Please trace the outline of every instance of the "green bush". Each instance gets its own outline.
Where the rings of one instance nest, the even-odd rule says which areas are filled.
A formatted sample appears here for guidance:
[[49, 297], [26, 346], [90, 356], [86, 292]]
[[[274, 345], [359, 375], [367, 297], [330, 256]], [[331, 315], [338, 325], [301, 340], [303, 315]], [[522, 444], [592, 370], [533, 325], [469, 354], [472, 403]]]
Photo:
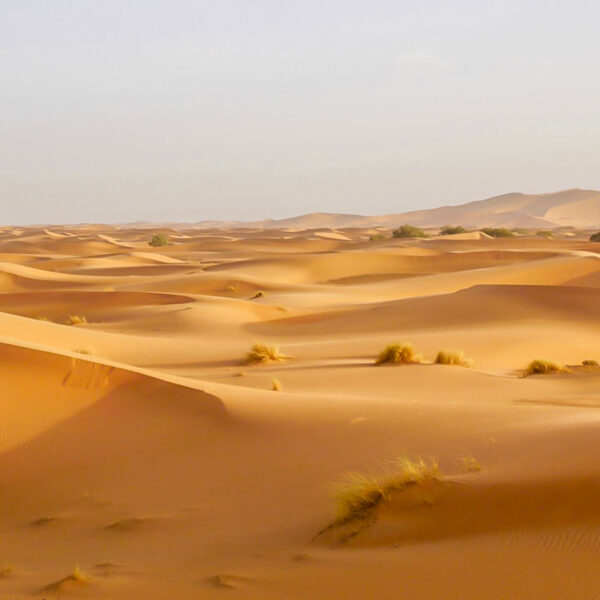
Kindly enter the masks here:
[[372, 241], [378, 241], [386, 239], [386, 237], [385, 235], [381, 233], [376, 233], [378, 234], [373, 234], [369, 236], [369, 240]]
[[600, 242], [600, 232], [598, 232], [593, 234], [592, 234], [590, 238], [589, 238], [591, 242]]
[[394, 238], [411, 238], [415, 237], [419, 238], [423, 238], [428, 237], [422, 229], [406, 224], [405, 224], [394, 230], [393, 230], [392, 234]]
[[447, 225], [443, 227], [442, 227], [440, 231], [441, 236], [442, 235], [450, 235], [464, 233], [467, 231], [464, 227], [460, 226], [453, 226]]
[[169, 239], [167, 235], [163, 233], [158, 233], [153, 235], [151, 240], [152, 241], [148, 242], [150, 246], [154, 247], [158, 247], [165, 246], [169, 244]]
[[505, 228], [484, 228], [480, 230], [487, 235], [491, 237], [498, 238], [502, 238], [513, 237], [514, 235], [513, 231]]

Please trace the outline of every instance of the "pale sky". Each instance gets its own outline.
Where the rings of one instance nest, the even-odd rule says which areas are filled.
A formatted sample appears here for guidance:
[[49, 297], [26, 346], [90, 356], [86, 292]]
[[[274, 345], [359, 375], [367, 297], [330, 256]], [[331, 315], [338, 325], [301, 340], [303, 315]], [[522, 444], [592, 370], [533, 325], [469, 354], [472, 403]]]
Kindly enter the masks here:
[[545, 192], [574, 187], [600, 189], [600, 1], [474, 0], [461, 1], [341, 0], [0, 0], [0, 224], [154, 221], [279, 218], [314, 211], [380, 214], [465, 202], [512, 191]]

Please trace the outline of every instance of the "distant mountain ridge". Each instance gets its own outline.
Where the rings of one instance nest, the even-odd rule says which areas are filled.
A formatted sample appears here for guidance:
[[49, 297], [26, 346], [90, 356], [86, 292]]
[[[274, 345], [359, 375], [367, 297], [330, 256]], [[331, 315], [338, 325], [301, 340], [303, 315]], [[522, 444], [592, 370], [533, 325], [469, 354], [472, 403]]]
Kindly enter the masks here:
[[252, 227], [269, 229], [278, 228], [301, 229], [364, 227], [395, 227], [405, 223], [422, 227], [437, 227], [445, 225], [461, 225], [467, 227], [517, 227], [547, 229], [569, 226], [580, 228], [600, 228], [600, 191], [576, 189], [570, 189], [552, 193], [536, 194], [510, 193], [482, 200], [474, 201], [459, 205], [412, 211], [401, 213], [376, 216], [336, 213], [311, 213], [289, 218], [276, 220], [272, 219], [251, 222], [227, 221], [203, 221], [195, 225], [199, 227]]

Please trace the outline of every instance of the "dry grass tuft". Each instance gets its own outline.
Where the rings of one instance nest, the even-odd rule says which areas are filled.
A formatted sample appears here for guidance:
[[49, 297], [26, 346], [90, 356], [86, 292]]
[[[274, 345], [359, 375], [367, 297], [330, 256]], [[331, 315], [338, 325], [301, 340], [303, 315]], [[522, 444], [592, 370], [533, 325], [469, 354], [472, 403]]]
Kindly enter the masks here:
[[49, 318], [47, 316], [41, 315], [39, 315], [34, 318], [41, 321], [49, 321]]
[[333, 497], [337, 504], [336, 517], [333, 526], [339, 526], [353, 521], [371, 518], [379, 505], [383, 502], [389, 500], [392, 494], [408, 486], [422, 484], [429, 480], [438, 479], [440, 475], [438, 466], [436, 461], [427, 462], [423, 459], [411, 459], [407, 457], [401, 457], [393, 464], [393, 469], [381, 476], [368, 476], [358, 473], [348, 473], [341, 482], [334, 485]]
[[543, 374], [551, 374], [568, 372], [569, 371], [566, 367], [562, 366], [550, 361], [536, 359], [529, 364], [525, 372], [525, 375]]
[[92, 353], [91, 349], [90, 349], [86, 347], [78, 347], [73, 350], [73, 352], [84, 355], [91, 355]]
[[436, 364], [445, 365], [459, 366], [466, 367], [471, 367], [473, 363], [470, 359], [466, 358], [462, 351], [446, 350], [440, 350], [437, 355], [435, 361]]
[[398, 364], [416, 364], [421, 362], [422, 358], [414, 349], [411, 343], [396, 343], [389, 345], [380, 352], [375, 362], [376, 365], [387, 363]]
[[587, 366], [599, 366], [599, 365], [598, 361], [589, 359], [582, 361], [582, 365]]
[[477, 472], [481, 471], [482, 467], [479, 461], [471, 455], [467, 455], [459, 459], [462, 469], [464, 473], [473, 472]]
[[257, 290], [250, 298], [250, 300], [261, 298], [265, 296], [267, 294], [263, 291], [261, 290]]
[[277, 362], [288, 359], [290, 357], [279, 353], [279, 350], [277, 346], [273, 346], [263, 343], [255, 343], [246, 357], [244, 364], [261, 364], [271, 362]]
[[72, 325], [74, 325], [87, 324], [87, 320], [85, 316], [77, 315], [69, 315], [67, 319], [67, 324]]
[[282, 383], [278, 380], [274, 378], [273, 380], [272, 378], [272, 388], [271, 386], [272, 391], [282, 391], [283, 389]]
[[235, 292], [237, 290], [236, 286], [232, 285], [228, 285], [227, 287], [226, 285], [225, 291], [230, 292]]

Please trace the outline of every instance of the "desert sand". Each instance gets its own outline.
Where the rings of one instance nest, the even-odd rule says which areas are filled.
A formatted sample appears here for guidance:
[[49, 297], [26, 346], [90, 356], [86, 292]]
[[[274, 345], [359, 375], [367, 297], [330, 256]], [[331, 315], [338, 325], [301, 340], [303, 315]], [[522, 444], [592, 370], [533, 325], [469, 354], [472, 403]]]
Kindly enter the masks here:
[[[548, 239], [531, 234], [496, 240], [478, 233], [370, 241], [373, 230], [352, 227], [168, 229], [169, 246], [149, 247], [152, 228], [92, 226], [4, 228], [0, 231], [0, 369], [3, 391], [0, 406], [0, 598], [171, 599], [175, 598], [338, 599], [591, 599], [600, 597], [600, 369], [580, 363], [600, 357], [600, 246], [578, 231]], [[331, 487], [349, 472], [374, 475], [402, 456], [438, 461], [440, 475], [422, 485], [399, 490], [379, 504], [369, 520], [326, 530], [337, 518]], [[420, 364], [374, 366], [376, 356], [387, 344], [408, 341], [424, 356]], [[263, 364], [241, 364], [255, 341], [276, 345], [289, 359]], [[470, 367], [432, 364], [439, 349], [460, 349], [473, 361]], [[523, 377], [525, 367], [536, 358], [571, 367], [566, 372]], [[571, 218], [558, 207], [552, 214], [557, 220]]]

